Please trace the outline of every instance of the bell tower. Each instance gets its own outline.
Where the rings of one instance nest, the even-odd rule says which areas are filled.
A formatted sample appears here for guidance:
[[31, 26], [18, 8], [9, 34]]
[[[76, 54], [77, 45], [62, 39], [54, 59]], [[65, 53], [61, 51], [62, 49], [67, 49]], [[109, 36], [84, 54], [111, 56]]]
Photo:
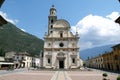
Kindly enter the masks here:
[[56, 10], [53, 4], [52, 7], [50, 9], [50, 13], [48, 17], [48, 34], [51, 34], [53, 31], [53, 25], [54, 23], [57, 19], [56, 12]]

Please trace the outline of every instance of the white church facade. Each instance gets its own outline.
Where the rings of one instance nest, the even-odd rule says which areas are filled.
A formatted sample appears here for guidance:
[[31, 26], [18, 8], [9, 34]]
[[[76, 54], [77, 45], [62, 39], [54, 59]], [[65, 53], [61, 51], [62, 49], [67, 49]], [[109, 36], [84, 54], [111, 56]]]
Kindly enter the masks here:
[[44, 40], [44, 50], [43, 63], [43, 67], [47, 68], [56, 69], [67, 69], [76, 68], [80, 68], [82, 64], [79, 54], [79, 35], [76, 33], [74, 36], [73, 34], [70, 30], [70, 26], [69, 22], [63, 19], [57, 19], [56, 10], [54, 6], [53, 5], [50, 9], [50, 13], [48, 17], [48, 33], [45, 33]]

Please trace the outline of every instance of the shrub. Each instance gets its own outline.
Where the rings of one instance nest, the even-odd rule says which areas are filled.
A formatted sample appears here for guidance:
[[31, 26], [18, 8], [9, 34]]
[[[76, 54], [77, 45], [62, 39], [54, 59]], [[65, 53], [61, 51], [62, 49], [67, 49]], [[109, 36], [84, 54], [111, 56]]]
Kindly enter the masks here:
[[107, 73], [103, 73], [103, 75], [102, 73], [103, 77], [107, 77], [108, 76]]
[[120, 76], [119, 77], [118, 75], [117, 80], [120, 80]]
[[102, 76], [103, 76], [103, 80], [107, 80], [106, 77], [108, 76], [107, 73], [103, 73]]

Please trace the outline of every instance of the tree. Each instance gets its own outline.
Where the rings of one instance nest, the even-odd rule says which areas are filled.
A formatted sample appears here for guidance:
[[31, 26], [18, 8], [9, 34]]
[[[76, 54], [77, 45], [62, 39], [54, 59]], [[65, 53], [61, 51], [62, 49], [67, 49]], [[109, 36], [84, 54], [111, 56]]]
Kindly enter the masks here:
[[5, 56], [5, 52], [3, 48], [0, 48], [0, 56]]

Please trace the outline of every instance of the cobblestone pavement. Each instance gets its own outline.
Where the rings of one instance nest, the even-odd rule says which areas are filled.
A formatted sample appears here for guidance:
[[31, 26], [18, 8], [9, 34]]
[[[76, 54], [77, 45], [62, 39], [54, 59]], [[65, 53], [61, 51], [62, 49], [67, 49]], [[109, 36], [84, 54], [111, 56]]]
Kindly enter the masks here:
[[[90, 71], [44, 71], [30, 70], [26, 70], [24, 71], [23, 71], [11, 73], [0, 75], [0, 80], [101, 80], [103, 79], [102, 74], [105, 72], [96, 70]], [[116, 80], [116, 76], [117, 78], [118, 74], [111, 73], [107, 73], [108, 75], [108, 79], [112, 80]]]

